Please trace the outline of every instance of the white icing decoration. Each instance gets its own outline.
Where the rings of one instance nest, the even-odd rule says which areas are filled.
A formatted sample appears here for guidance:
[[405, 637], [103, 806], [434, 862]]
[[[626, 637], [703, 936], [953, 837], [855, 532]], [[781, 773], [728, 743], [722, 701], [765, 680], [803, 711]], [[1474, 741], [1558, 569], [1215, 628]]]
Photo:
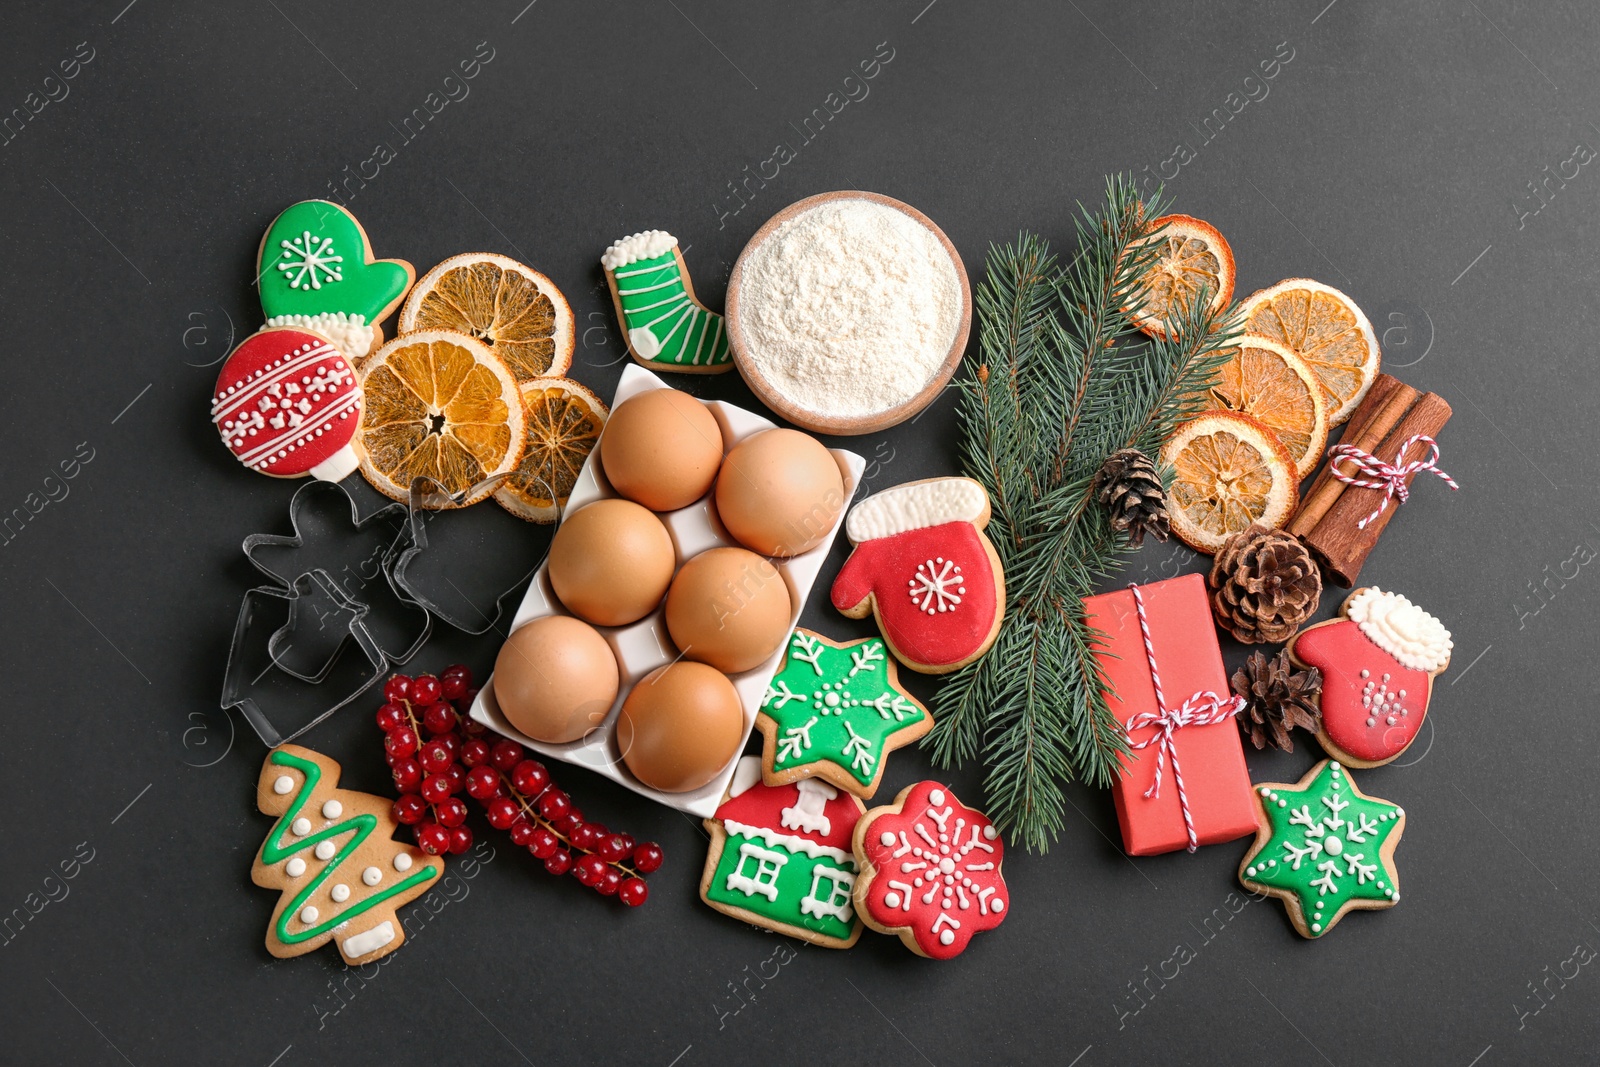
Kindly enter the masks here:
[[853, 924], [856, 918], [851, 897], [856, 877], [850, 872], [819, 865], [813, 868], [812, 884], [807, 896], [800, 901], [801, 914], [835, 918], [847, 924]]
[[798, 793], [798, 799], [794, 805], [782, 809], [780, 823], [784, 828], [828, 835], [831, 829], [831, 823], [825, 812], [825, 804], [838, 796], [838, 790], [820, 779], [806, 778], [795, 783]]
[[337, 853], [337, 848], [331, 840], [323, 840], [317, 844], [314, 851], [317, 858], [324, 861], [332, 858]]
[[311, 829], [311, 821], [303, 816], [294, 820], [290, 828], [292, 833], [296, 836], [304, 836], [310, 833]]
[[263, 328], [293, 327], [311, 330], [327, 338], [349, 358], [360, 359], [366, 356], [376, 347], [377, 333], [376, 328], [368, 324], [361, 313], [327, 312], [314, 315], [297, 314], [279, 315], [268, 318]]
[[1377, 587], [1368, 587], [1359, 591], [1351, 597], [1345, 608], [1346, 617], [1357, 623], [1370, 640], [1408, 668], [1433, 673], [1448, 665], [1453, 644], [1450, 633], [1438, 619], [1399, 594], [1385, 592]]
[[968, 478], [946, 477], [894, 487], [863, 500], [851, 510], [846, 521], [846, 532], [849, 540], [856, 544], [913, 530], [959, 521], [976, 523], [988, 513], [988, 497], [980, 484]]
[[908, 583], [910, 598], [919, 610], [931, 615], [952, 611], [960, 604], [965, 590], [961, 568], [952, 560], [937, 556], [918, 565], [915, 573]]
[[610, 270], [644, 259], [650, 259], [663, 255], [678, 245], [677, 239], [669, 233], [658, 229], [639, 232], [616, 241], [606, 249], [601, 258], [603, 268]]
[[341, 815], [343, 810], [342, 805], [338, 800], [330, 799], [324, 803], [321, 810], [324, 818], [331, 820], [338, 819]]
[[317, 908], [308, 904], [300, 913], [299, 917], [301, 922], [307, 925], [311, 925], [315, 923], [319, 917], [319, 912]]
[[342, 883], [333, 886], [330, 892], [331, 899], [337, 903], [342, 903], [349, 899], [350, 893], [349, 886]]
[[404, 872], [410, 869], [413, 863], [412, 857], [406, 853], [402, 853], [395, 856], [393, 860], [393, 865], [397, 872]]
[[855, 862], [851, 853], [829, 846], [820, 844], [799, 836], [787, 834], [768, 828], [748, 825], [732, 820], [724, 819], [723, 824], [727, 832], [761, 840], [771, 847], [783, 847], [791, 852], [802, 853], [812, 858], [827, 857], [855, 868]]
[[896, 840], [895, 835], [889, 831], [884, 831], [879, 838], [881, 846], [892, 846]]
[[291, 792], [294, 788], [294, 782], [293, 778], [287, 775], [281, 775], [274, 782], [273, 788], [275, 793], [279, 795], [283, 795]]
[[[762, 848], [752, 843], [747, 842], [740, 845], [739, 859], [734, 869], [728, 876], [726, 884], [728, 889], [741, 891], [748, 896], [761, 895], [771, 902], [775, 902], [778, 896], [777, 877], [790, 857], [780, 852]], [[754, 860], [753, 873], [745, 874], [746, 860]]]
[[291, 240], [285, 239], [280, 242], [282, 249], [277, 269], [285, 274], [290, 288], [319, 290], [324, 282], [342, 281], [342, 269], [338, 265], [344, 257], [336, 255], [331, 238], [314, 238], [310, 231], [304, 231], [302, 237]]
[[729, 787], [729, 798], [740, 796], [752, 786], [761, 780], [761, 758], [754, 756], [744, 756], [739, 760]]
[[939, 789], [932, 789], [929, 794], [929, 803], [936, 805], [944, 804], [946, 798], [944, 792]]
[[372, 929], [352, 936], [343, 941], [341, 947], [345, 956], [351, 959], [366, 955], [393, 942], [397, 936], [392, 921], [385, 921]]
[[365, 885], [370, 886], [376, 886], [382, 881], [382, 873], [380, 869], [374, 866], [369, 866], [362, 872], [362, 879]]
[[292, 878], [297, 878], [304, 874], [307, 866], [303, 858], [298, 857], [293, 857], [286, 862], [285, 867], [285, 871], [286, 875]]

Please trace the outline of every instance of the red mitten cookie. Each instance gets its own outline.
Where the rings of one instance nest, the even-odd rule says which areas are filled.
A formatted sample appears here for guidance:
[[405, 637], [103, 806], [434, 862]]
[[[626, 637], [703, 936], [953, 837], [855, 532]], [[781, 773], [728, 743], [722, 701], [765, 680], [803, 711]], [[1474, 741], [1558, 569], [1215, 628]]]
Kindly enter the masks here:
[[1010, 906], [1009, 895], [1001, 870], [1005, 848], [996, 827], [981, 812], [965, 807], [945, 786], [926, 780], [903, 790], [892, 805], [870, 809], [856, 825], [852, 847], [859, 869], [854, 892], [856, 909], [866, 924], [878, 932], [898, 935], [909, 949], [927, 958], [950, 959], [964, 951], [975, 934], [998, 927]]
[[1438, 619], [1410, 602], [1406, 597], [1370, 587], [1354, 590], [1341, 607], [1341, 617], [1304, 629], [1286, 646], [1292, 660], [1302, 667], [1316, 667], [1323, 675], [1321, 728], [1317, 738], [1329, 755], [1349, 766], [1368, 769], [1395, 760], [1414, 741], [1426, 717], [1433, 679], [1448, 667], [1452, 646], [1450, 634]]
[[864, 500], [852, 509], [846, 521], [846, 533], [855, 548], [832, 586], [832, 603], [844, 615], [859, 619], [871, 613], [893, 654], [910, 669], [927, 674], [945, 674], [974, 661], [990, 648], [998, 634], [1005, 604], [1004, 574], [998, 557], [983, 531], [990, 517], [989, 501], [983, 487], [973, 479], [950, 477], [904, 483]]

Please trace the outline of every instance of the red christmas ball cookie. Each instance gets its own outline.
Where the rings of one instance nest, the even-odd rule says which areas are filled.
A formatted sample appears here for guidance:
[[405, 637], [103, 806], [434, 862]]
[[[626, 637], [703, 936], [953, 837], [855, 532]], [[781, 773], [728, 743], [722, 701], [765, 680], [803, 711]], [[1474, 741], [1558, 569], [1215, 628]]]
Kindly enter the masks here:
[[362, 393], [353, 367], [332, 343], [318, 334], [291, 328], [269, 328], [256, 333], [239, 345], [223, 364], [214, 395], [211, 414], [224, 443], [245, 466], [272, 476], [290, 478], [310, 474], [325, 481], [339, 481], [359, 464], [350, 443], [360, 423]]

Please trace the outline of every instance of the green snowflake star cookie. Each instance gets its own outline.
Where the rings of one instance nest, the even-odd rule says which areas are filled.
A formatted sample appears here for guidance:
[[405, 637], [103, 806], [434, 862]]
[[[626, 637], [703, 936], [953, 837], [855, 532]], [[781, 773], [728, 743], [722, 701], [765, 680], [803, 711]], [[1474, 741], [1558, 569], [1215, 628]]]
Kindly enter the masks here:
[[871, 798], [878, 788], [887, 754], [925, 735], [934, 724], [929, 710], [899, 684], [896, 665], [880, 637], [839, 644], [801, 627], [792, 632], [783, 666], [771, 682], [756, 720], [764, 736], [762, 777], [772, 787], [815, 776], [863, 798]]
[[1241, 863], [1239, 877], [1246, 889], [1282, 898], [1295, 929], [1304, 937], [1317, 938], [1329, 931], [1349, 910], [1388, 908], [1399, 902], [1400, 893], [1392, 856], [1404, 830], [1405, 812], [1398, 806], [1360, 792], [1338, 761], [1324, 760], [1295, 785], [1271, 783], [1257, 785], [1254, 792], [1262, 810], [1257, 840]]

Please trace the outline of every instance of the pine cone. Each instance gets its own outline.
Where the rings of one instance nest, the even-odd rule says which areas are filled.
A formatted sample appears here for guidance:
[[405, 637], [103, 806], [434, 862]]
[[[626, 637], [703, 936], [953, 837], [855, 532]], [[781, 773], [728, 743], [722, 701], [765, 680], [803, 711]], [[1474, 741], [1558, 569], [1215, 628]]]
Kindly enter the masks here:
[[1240, 723], [1257, 749], [1264, 749], [1268, 743], [1286, 752], [1292, 752], [1294, 747], [1290, 732], [1297, 725], [1314, 733], [1320, 729], [1320, 696], [1323, 678], [1315, 667], [1295, 672], [1286, 651], [1281, 651], [1270, 660], [1260, 650], [1252, 653], [1231, 679], [1233, 691], [1247, 701], [1246, 714], [1240, 716]]
[[1291, 534], [1256, 524], [1230, 538], [1216, 554], [1209, 577], [1212, 607], [1217, 623], [1244, 644], [1285, 642], [1318, 608], [1322, 586], [1320, 572], [1306, 548]]
[[1126, 533], [1133, 544], [1140, 546], [1146, 533], [1165, 543], [1170, 535], [1165, 491], [1155, 464], [1138, 449], [1128, 448], [1115, 452], [1106, 460], [1095, 479], [1099, 502], [1109, 510], [1112, 530]]

